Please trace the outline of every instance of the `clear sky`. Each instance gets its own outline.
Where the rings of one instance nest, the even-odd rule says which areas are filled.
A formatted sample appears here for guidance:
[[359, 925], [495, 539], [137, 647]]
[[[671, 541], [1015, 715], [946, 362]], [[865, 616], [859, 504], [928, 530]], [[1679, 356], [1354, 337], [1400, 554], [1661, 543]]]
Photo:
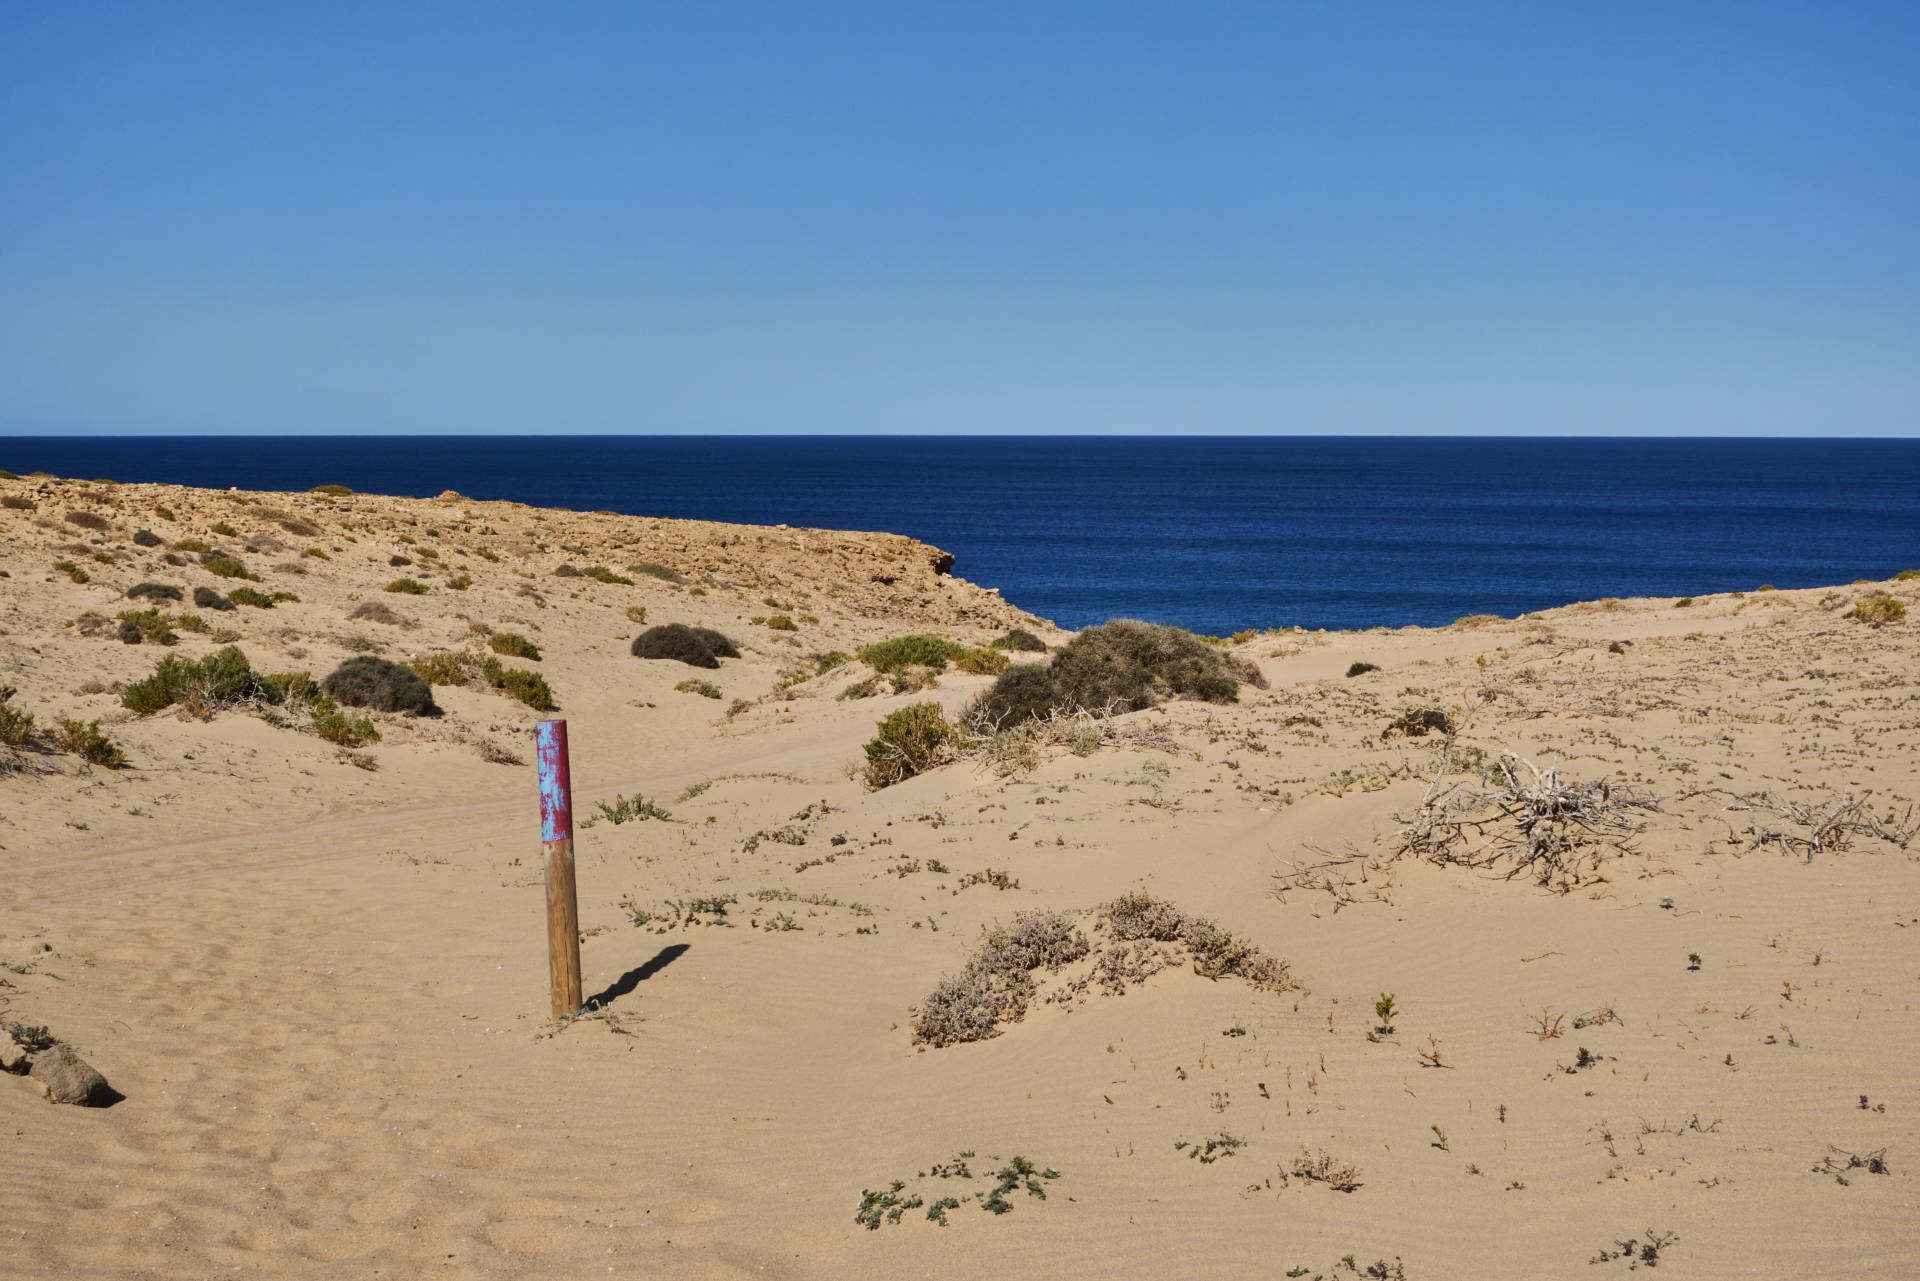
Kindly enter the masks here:
[[871, 3], [85, 3], [0, 2], [0, 434], [445, 432], [1288, 433], [1920, 435], [1920, 3], [1884, 3]]

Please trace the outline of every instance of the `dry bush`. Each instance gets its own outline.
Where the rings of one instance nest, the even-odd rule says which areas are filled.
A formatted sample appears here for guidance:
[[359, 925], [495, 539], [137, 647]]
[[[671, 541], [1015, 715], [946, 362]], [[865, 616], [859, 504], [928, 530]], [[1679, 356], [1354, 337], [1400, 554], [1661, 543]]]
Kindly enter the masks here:
[[402, 627], [412, 627], [411, 621], [397, 611], [378, 601], [365, 601], [355, 607], [346, 617], [351, 621], [368, 621]]
[[[959, 975], [944, 980], [919, 1007], [911, 1028], [914, 1042], [938, 1047], [997, 1036], [1005, 1024], [1019, 1021], [1036, 1000], [1070, 1005], [1094, 989], [1117, 996], [1163, 969], [1186, 960], [1207, 978], [1237, 977], [1264, 991], [1282, 992], [1294, 987], [1285, 965], [1207, 919], [1188, 916], [1162, 901], [1142, 892], [1122, 897], [1078, 918], [1056, 911], [1021, 914], [1011, 926], [993, 929]], [[1062, 975], [1058, 986], [1042, 997], [1037, 976], [1043, 973]]]
[[[1564, 781], [1510, 752], [1503, 754], [1499, 766], [1507, 785], [1484, 791], [1463, 779], [1446, 785], [1438, 776], [1427, 788], [1419, 809], [1396, 834], [1398, 854], [1414, 854], [1436, 864], [1454, 864], [1477, 869], [1504, 869], [1505, 880], [1525, 875], [1541, 886], [1563, 893], [1599, 879], [1599, 866], [1609, 856], [1633, 852], [1632, 838], [1644, 827], [1638, 815], [1658, 808], [1658, 801], [1605, 781]], [[1516, 766], [1523, 765], [1530, 776], [1523, 779]]]
[[1682, 797], [1717, 796], [1727, 800], [1723, 811], [1746, 814], [1745, 833], [1729, 822], [1729, 841], [1745, 838], [1753, 851], [1774, 843], [1786, 851], [1803, 853], [1809, 861], [1817, 853], [1848, 848], [1856, 837], [1874, 837], [1888, 842], [1905, 851], [1920, 832], [1920, 822], [1911, 803], [1902, 814], [1889, 808], [1884, 815], [1876, 813], [1870, 803], [1871, 791], [1856, 797], [1850, 792], [1804, 801], [1775, 797], [1770, 793], [1743, 795], [1720, 789], [1702, 789]]
[[[1323, 1149], [1309, 1149], [1304, 1146], [1292, 1162], [1291, 1175], [1312, 1182], [1322, 1183], [1338, 1191], [1350, 1193], [1361, 1186], [1360, 1176], [1363, 1172], [1360, 1168], [1335, 1158]], [[1282, 1171], [1283, 1180], [1287, 1172]]]

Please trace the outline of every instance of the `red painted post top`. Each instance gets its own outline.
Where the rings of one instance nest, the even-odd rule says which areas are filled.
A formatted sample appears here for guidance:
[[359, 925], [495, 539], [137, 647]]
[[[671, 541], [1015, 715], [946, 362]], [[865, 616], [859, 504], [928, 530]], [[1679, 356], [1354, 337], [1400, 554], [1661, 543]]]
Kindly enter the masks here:
[[536, 729], [536, 748], [543, 842], [568, 841], [572, 839], [572, 804], [566, 720], [546, 720], [538, 723]]

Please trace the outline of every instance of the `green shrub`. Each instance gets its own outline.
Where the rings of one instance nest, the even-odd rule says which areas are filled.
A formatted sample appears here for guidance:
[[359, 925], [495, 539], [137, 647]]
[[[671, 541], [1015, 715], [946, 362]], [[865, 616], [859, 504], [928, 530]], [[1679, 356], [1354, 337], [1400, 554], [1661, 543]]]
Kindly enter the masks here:
[[1014, 727], [1031, 720], [1046, 718], [1060, 707], [1061, 701], [1047, 663], [1035, 663], [1015, 666], [1001, 674], [992, 687], [973, 702], [963, 716], [963, 721], [974, 728], [988, 732]]
[[242, 562], [233, 556], [221, 553], [203, 554], [202, 567], [216, 576], [254, 581], [260, 581], [259, 575], [249, 572]]
[[462, 684], [480, 669], [480, 662], [475, 656], [461, 651], [438, 651], [411, 659], [407, 664], [409, 669], [431, 686], [457, 686]]
[[1896, 573], [1893, 577], [1893, 581], [1907, 581], [1915, 579], [1920, 579], [1920, 569], [1908, 569]]
[[223, 612], [235, 610], [235, 605], [223, 595], [206, 586], [199, 586], [193, 590], [193, 600], [195, 607]]
[[356, 492], [344, 485], [334, 484], [323, 484], [312, 487], [308, 492], [315, 494], [337, 497], [350, 496]]
[[1879, 591], [1870, 594], [1857, 601], [1849, 616], [1870, 626], [1877, 627], [1896, 622], [1904, 618], [1908, 608], [1900, 599], [1885, 591]]
[[1345, 675], [1349, 678], [1356, 677], [1365, 673], [1379, 670], [1378, 665], [1362, 661], [1355, 661], [1348, 669]]
[[132, 536], [132, 540], [136, 545], [144, 547], [153, 547], [161, 545], [163, 540], [145, 528], [136, 530]]
[[310, 546], [301, 553], [303, 557], [320, 559], [324, 561], [330, 560], [329, 554], [321, 548], [316, 546]]
[[1044, 652], [1047, 648], [1044, 642], [1034, 634], [1023, 629], [1016, 628], [990, 643], [990, 648], [1020, 652]]
[[369, 655], [359, 655], [340, 664], [321, 684], [325, 692], [340, 704], [390, 712], [402, 712], [417, 716], [440, 714], [427, 683], [407, 667]]
[[722, 690], [710, 682], [694, 678], [679, 681], [674, 688], [676, 692], [683, 692], [694, 693], [710, 699], [718, 699], [722, 697]]
[[389, 557], [389, 563], [390, 567], [401, 567], [410, 566], [414, 563], [412, 559], [403, 555], [397, 554]]
[[671, 583], [680, 584], [686, 581], [685, 576], [678, 571], [664, 565], [650, 562], [636, 562], [626, 567], [629, 572], [643, 574]]
[[950, 658], [964, 648], [951, 641], [933, 635], [918, 634], [894, 638], [868, 645], [859, 650], [856, 656], [881, 673], [896, 674], [911, 666], [921, 666], [935, 672], [944, 670]]
[[499, 631], [488, 638], [489, 648], [496, 654], [538, 661], [542, 658], [541, 652], [536, 644], [520, 634]]
[[957, 647], [951, 656], [955, 666], [964, 672], [981, 675], [997, 675], [1007, 670], [1012, 661], [1005, 651], [988, 648]]
[[116, 617], [122, 623], [123, 640], [126, 627], [133, 627], [136, 633], [135, 642], [143, 640], [170, 646], [175, 640], [171, 625], [172, 621], [168, 614], [156, 608], [137, 611], [122, 611]]
[[460, 574], [447, 579], [445, 584], [450, 590], [463, 591], [468, 590], [472, 584], [472, 580], [468, 575]]
[[174, 541], [173, 545], [177, 550], [195, 554], [205, 554], [213, 551], [212, 546], [204, 541], [196, 538], [188, 538]]
[[212, 629], [199, 615], [188, 612], [181, 614], [174, 624], [181, 630], [193, 633], [207, 633]]
[[497, 658], [488, 657], [482, 667], [482, 675], [491, 687], [517, 699], [536, 711], [551, 711], [557, 708], [546, 680], [540, 674], [527, 669], [506, 668]]
[[819, 656], [816, 662], [814, 676], [823, 675], [853, 660], [852, 656], [842, 651], [835, 650]]
[[866, 761], [865, 780], [868, 787], [877, 790], [915, 776], [951, 759], [959, 736], [958, 731], [946, 720], [938, 703], [924, 702], [898, 709], [878, 723], [876, 737], [865, 745]]
[[1051, 662], [1051, 674], [1061, 705], [1067, 709], [1134, 711], [1175, 697], [1220, 703], [1232, 703], [1242, 682], [1265, 688], [1266, 682], [1254, 665], [1209, 645], [1191, 633], [1173, 627], [1130, 620], [1117, 620], [1080, 632]]
[[313, 722], [314, 733], [324, 740], [346, 748], [357, 748], [380, 740], [381, 736], [374, 724], [367, 718], [350, 719], [340, 712], [336, 710], [316, 715]]
[[0, 684], [0, 745], [19, 747], [30, 741], [33, 733], [34, 714], [11, 706], [10, 701], [17, 692], [14, 686]]
[[300, 596], [290, 591], [278, 590], [271, 593], [269, 599], [271, 604], [286, 603], [300, 603]]
[[645, 625], [647, 617], [647, 610], [645, 606], [631, 605], [624, 610], [629, 620], [640, 625]]
[[114, 744], [110, 738], [99, 731], [99, 721], [84, 722], [63, 716], [58, 723], [58, 728], [48, 736], [57, 748], [73, 753], [89, 763], [111, 768], [121, 765], [125, 759], [123, 751]]
[[630, 648], [631, 655], [645, 659], [672, 660], [703, 668], [717, 668], [722, 657], [738, 658], [740, 653], [731, 641], [716, 631], [676, 623], [655, 626], [634, 639]]
[[63, 559], [54, 561], [52, 567], [57, 571], [67, 574], [71, 581], [77, 584], [83, 584], [89, 582], [91, 577], [86, 571], [70, 560]]
[[171, 655], [162, 658], [152, 675], [128, 687], [122, 694], [122, 705], [139, 715], [148, 715], [180, 702], [210, 711], [214, 707], [263, 698], [276, 702], [263, 678], [253, 672], [242, 650], [229, 646], [195, 661]]
[[633, 580], [602, 566], [590, 566], [581, 571], [582, 575], [610, 585], [633, 585]]
[[179, 601], [183, 599], [183, 592], [181, 588], [171, 585], [153, 582], [143, 582], [128, 589], [125, 594], [129, 598], [145, 598], [159, 600]]
[[597, 802], [598, 818], [616, 825], [629, 821], [659, 820], [671, 821], [671, 814], [655, 802], [648, 800], [641, 795], [630, 797], [617, 794], [613, 802]]
[[1695, 603], [1695, 597], [1688, 596], [1676, 599], [1673, 605], [1674, 608], [1687, 608], [1692, 607]]
[[783, 614], [777, 614], [766, 618], [765, 626], [772, 630], [783, 631], [797, 631], [798, 627], [792, 618]]
[[174, 512], [169, 508], [163, 505], [157, 505], [154, 509], [154, 514], [159, 517], [168, 521], [177, 522], [178, 518]]
[[231, 590], [227, 598], [235, 605], [243, 605], [264, 609], [271, 609], [275, 603], [271, 597], [250, 587], [241, 586]]
[[392, 581], [385, 586], [384, 590], [390, 593], [416, 595], [425, 595], [429, 590], [427, 586], [410, 578], [401, 578]]

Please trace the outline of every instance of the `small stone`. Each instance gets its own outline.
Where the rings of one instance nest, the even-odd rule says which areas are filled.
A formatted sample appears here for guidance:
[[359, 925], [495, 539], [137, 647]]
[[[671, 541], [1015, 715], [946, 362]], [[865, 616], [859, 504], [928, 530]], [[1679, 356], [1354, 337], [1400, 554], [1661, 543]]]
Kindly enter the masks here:
[[38, 1083], [50, 1101], [85, 1106], [104, 1106], [112, 1094], [106, 1078], [73, 1051], [71, 1047], [62, 1042], [35, 1056], [29, 1074], [30, 1078]]
[[30, 1065], [30, 1060], [24, 1048], [15, 1042], [10, 1036], [0, 1032], [0, 1070], [15, 1074], [24, 1074]]

